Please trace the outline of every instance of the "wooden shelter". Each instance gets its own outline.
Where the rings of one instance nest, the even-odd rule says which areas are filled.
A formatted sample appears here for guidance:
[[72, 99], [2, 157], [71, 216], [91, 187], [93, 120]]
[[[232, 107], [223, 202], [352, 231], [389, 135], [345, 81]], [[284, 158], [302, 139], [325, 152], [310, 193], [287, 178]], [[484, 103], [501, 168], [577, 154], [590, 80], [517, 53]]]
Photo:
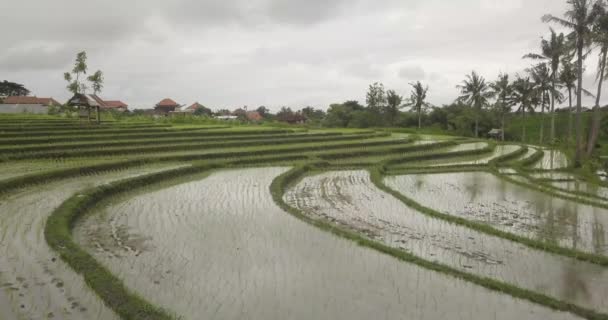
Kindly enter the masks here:
[[89, 122], [91, 121], [91, 108], [96, 108], [96, 121], [99, 125], [100, 121], [100, 105], [97, 101], [93, 95], [89, 95], [77, 93], [73, 97], [68, 100], [66, 104], [69, 106], [74, 106], [78, 108], [79, 112], [80, 118], [83, 118], [81, 111], [83, 107], [86, 108], [87, 114], [86, 112], [86, 117]]

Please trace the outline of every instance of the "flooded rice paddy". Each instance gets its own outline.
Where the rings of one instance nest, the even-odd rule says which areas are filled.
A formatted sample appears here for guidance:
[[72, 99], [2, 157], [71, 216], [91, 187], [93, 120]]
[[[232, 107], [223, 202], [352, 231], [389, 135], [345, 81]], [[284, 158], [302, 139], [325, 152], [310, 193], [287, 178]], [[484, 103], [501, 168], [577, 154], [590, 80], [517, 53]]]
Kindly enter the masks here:
[[285, 198], [287, 203], [312, 217], [327, 220], [373, 239], [431, 261], [435, 261], [448, 266], [485, 277], [490, 277], [517, 286], [546, 294], [555, 298], [598, 310], [608, 311], [608, 270], [600, 266], [591, 264], [529, 248], [515, 242], [495, 237], [428, 216], [404, 205], [401, 201], [378, 189], [372, 184], [367, 171], [337, 171], [307, 177], [286, 193]]
[[552, 310], [406, 263], [332, 235], [297, 219], [280, 209], [272, 200], [269, 190], [271, 180], [288, 169], [284, 168], [259, 168], [215, 172], [206, 178], [133, 195], [127, 199], [118, 199], [88, 216], [75, 230], [77, 240], [131, 288], [146, 299], [187, 319], [213, 318], [220, 319], [502, 319], [576, 319], [573, 315]]
[[431, 166], [447, 166], [470, 165], [484, 165], [495, 159], [518, 151], [521, 147], [517, 145], [498, 145], [490, 155], [479, 157], [475, 159], [469, 160], [445, 160], [431, 164]]
[[569, 163], [567, 157], [562, 151], [549, 149], [544, 149], [543, 152], [544, 152], [543, 157], [532, 167], [536, 169], [550, 170], [559, 169], [568, 167]]
[[384, 180], [388, 186], [422, 205], [441, 212], [488, 224], [501, 230], [566, 247], [597, 254], [608, 255], [608, 210], [565, 200], [505, 181], [489, 173], [481, 172], [466, 172], [462, 173], [426, 174], [415, 174], [389, 177]]
[[6, 196], [0, 197], [0, 319], [115, 319], [116, 317], [84, 282], [82, 278], [69, 268], [48, 246], [44, 237], [44, 227], [47, 219], [51, 212], [74, 193], [80, 190], [112, 181], [177, 167], [177, 165], [158, 166], [134, 168], [127, 170], [75, 178], [39, 186], [33, 186]]

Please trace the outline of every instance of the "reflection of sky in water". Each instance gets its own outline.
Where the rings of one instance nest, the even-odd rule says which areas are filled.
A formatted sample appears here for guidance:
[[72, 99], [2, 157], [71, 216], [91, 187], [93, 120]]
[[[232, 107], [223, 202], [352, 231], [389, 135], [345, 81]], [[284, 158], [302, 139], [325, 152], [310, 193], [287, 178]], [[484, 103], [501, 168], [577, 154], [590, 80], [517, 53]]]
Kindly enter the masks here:
[[[370, 180], [367, 171], [336, 171], [306, 177], [287, 192], [284, 198], [289, 205], [300, 209], [306, 214], [317, 219], [322, 219], [352, 230], [367, 237], [431, 261], [435, 261], [463, 271], [495, 279], [595, 309], [608, 310], [608, 269], [595, 265], [525, 247], [515, 242], [485, 234], [469, 228], [431, 217], [405, 205], [397, 199], [376, 188]], [[419, 187], [425, 183], [420, 180], [416, 182]]]
[[476, 172], [466, 173], [420, 174], [391, 177], [386, 179], [388, 185], [423, 205], [444, 213], [455, 215], [489, 224], [499, 229], [535, 239], [558, 244], [562, 246], [599, 254], [608, 254], [606, 227], [608, 226], [608, 210], [580, 204], [555, 197], [507, 182], [488, 173]]

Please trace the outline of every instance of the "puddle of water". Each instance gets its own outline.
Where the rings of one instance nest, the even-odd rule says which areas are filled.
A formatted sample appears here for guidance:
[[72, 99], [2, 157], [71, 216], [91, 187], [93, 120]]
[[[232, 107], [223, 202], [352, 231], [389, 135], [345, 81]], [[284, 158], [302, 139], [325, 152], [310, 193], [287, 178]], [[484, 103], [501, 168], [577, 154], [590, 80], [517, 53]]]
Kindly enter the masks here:
[[568, 166], [568, 159], [566, 155], [562, 152], [557, 150], [552, 150], [547, 149], [543, 150], [544, 154], [542, 158], [532, 168], [538, 169], [551, 170], [565, 168]]
[[66, 199], [79, 190], [108, 182], [176, 167], [177, 166], [160, 166], [142, 167], [104, 174], [79, 177], [45, 185], [35, 186], [16, 193], [4, 196], [0, 200], [0, 319], [117, 319], [116, 315], [108, 309], [83, 280], [81, 276], [72, 271], [48, 246], [44, 237], [44, 227], [49, 214]]
[[498, 229], [542, 241], [597, 254], [608, 255], [608, 210], [565, 200], [505, 181], [489, 173], [481, 172], [466, 172], [462, 173], [430, 174], [418, 174], [390, 177], [386, 179], [386, 185], [425, 206], [441, 212], [488, 224]]
[[491, 155], [485, 156], [477, 159], [465, 161], [453, 161], [455, 160], [442, 161], [430, 166], [444, 166], [467, 165], [482, 165], [487, 164], [491, 161], [499, 157], [518, 151], [522, 147], [515, 145], [498, 145], [495, 149]]
[[358, 232], [370, 238], [411, 253], [424, 259], [441, 263], [460, 270], [495, 279], [552, 296], [556, 298], [606, 312], [608, 308], [608, 270], [599, 266], [529, 248], [515, 242], [487, 235], [468, 228], [430, 217], [406, 206], [397, 199], [375, 187], [370, 180], [367, 171], [337, 171], [304, 178], [286, 194], [285, 199], [292, 206], [300, 209], [312, 217], [324, 219]]
[[[187, 319], [213, 318], [222, 319], [250, 318], [255, 319], [406, 319], [573, 319], [573, 315], [558, 312], [406, 263], [327, 233], [296, 219], [275, 205], [269, 192], [269, 186], [273, 178], [288, 169], [282, 168], [259, 168], [216, 172], [205, 179], [137, 195], [125, 201], [118, 201], [90, 216], [76, 230], [77, 239], [131, 288], [147, 299]], [[108, 249], [95, 245], [101, 234], [90, 230], [125, 230], [117, 239], [127, 239]], [[116, 239], [112, 232], [106, 232], [105, 239]], [[129, 239], [144, 239], [127, 245]]]

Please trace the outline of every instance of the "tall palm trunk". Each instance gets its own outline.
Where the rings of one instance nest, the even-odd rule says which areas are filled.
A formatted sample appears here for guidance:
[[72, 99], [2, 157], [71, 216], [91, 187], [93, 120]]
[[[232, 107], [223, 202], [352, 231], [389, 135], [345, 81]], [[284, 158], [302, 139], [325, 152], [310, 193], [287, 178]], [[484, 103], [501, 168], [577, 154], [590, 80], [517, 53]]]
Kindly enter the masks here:
[[478, 138], [479, 136], [479, 114], [480, 108], [477, 108], [477, 105], [475, 108], [476, 113], [475, 118], [475, 137]]
[[525, 105], [523, 105], [521, 106], [522, 110], [522, 142], [524, 142], [525, 144], [526, 138], [526, 125], [525, 108], [526, 108]]
[[572, 141], [573, 125], [573, 114], [572, 95], [572, 88], [568, 86], [569, 110], [568, 108], [569, 116], [568, 131], [568, 135], [567, 139], [568, 145], [570, 145]]
[[580, 167], [582, 163], [583, 151], [584, 145], [583, 147], [582, 120], [582, 99], [583, 77], [583, 56], [584, 40], [581, 34], [583, 33], [579, 31], [577, 38], [577, 71], [578, 75], [577, 96], [576, 119], [575, 131], [576, 133], [576, 144], [575, 163], [575, 167]]
[[423, 106], [418, 106], [417, 110], [418, 112], [418, 128], [421, 129], [421, 107]]
[[542, 145], [544, 141], [544, 119], [545, 99], [545, 93], [543, 92], [541, 92], [541, 114], [540, 119], [541, 117], [540, 135], [540, 139], [539, 143]]
[[608, 52], [608, 47], [602, 47], [600, 67], [598, 82], [598, 86], [594, 111], [591, 128], [588, 140], [587, 151], [587, 155], [590, 156], [593, 152], [595, 148], [599, 134], [601, 119], [600, 100], [605, 68], [606, 64], [606, 56]]
[[555, 94], [556, 80], [557, 72], [555, 69], [553, 72], [552, 83], [551, 102], [551, 106], [550, 110], [551, 114], [550, 143], [553, 143], [555, 140], [555, 110], [554, 112], [555, 104]]
[[501, 141], [505, 142], [505, 126], [506, 108], [506, 97], [503, 96], [503, 102], [501, 116], [502, 114], [501, 121]]

